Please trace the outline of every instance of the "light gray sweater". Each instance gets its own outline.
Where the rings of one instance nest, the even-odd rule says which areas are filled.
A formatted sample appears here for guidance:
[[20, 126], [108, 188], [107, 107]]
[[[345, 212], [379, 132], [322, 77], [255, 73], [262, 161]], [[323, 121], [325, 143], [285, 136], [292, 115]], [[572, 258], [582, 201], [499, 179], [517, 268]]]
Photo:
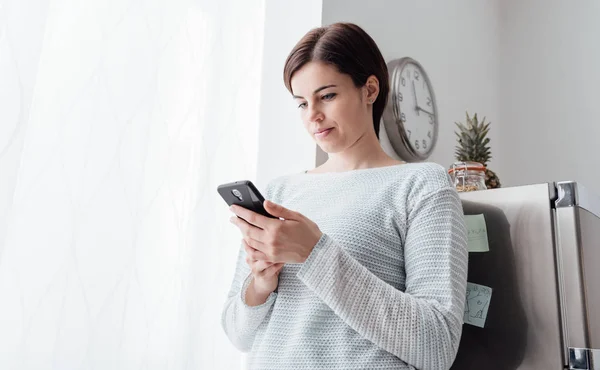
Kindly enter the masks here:
[[233, 344], [242, 351], [249, 352], [249, 369], [329, 369], [401, 369], [442, 370], [450, 367], [455, 357], [462, 330], [467, 271], [467, 234], [460, 200], [443, 167], [429, 162], [322, 174], [296, 174], [280, 177], [270, 182], [265, 192], [265, 197], [290, 209], [301, 213], [315, 222], [324, 234], [304, 264], [286, 264], [281, 271], [278, 289], [261, 306], [251, 307], [244, 303], [245, 291], [251, 279], [243, 248], [240, 252], [235, 275], [222, 316], [222, 326]]

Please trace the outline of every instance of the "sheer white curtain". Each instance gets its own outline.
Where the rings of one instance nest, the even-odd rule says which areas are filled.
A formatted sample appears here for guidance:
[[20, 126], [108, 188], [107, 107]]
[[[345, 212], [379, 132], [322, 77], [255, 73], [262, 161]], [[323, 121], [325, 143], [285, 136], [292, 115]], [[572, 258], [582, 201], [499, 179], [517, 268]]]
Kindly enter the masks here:
[[229, 343], [220, 329], [220, 311], [232, 278], [240, 237], [228, 222], [229, 212], [215, 191], [218, 183], [256, 176], [259, 90], [264, 18], [263, 0], [128, 0], [0, 0], [0, 369], [239, 369], [244, 359]]

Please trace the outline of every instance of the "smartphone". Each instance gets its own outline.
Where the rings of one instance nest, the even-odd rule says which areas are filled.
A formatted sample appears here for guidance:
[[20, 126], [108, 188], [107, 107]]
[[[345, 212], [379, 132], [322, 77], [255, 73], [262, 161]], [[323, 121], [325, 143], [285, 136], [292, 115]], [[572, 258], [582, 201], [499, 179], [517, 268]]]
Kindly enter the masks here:
[[242, 180], [235, 182], [219, 185], [217, 191], [229, 206], [234, 204], [239, 205], [254, 212], [270, 218], [277, 218], [277, 217], [270, 215], [263, 207], [264, 198], [258, 190], [250, 180]]

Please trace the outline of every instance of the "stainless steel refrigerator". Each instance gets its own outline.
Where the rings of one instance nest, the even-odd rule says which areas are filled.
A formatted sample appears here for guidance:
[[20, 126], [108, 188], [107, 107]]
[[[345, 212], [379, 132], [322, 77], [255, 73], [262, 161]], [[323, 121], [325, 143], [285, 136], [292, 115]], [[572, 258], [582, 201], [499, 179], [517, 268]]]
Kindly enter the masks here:
[[469, 253], [468, 282], [489, 288], [491, 292], [487, 314], [481, 327], [465, 323], [457, 358], [452, 369], [521, 370], [600, 369], [600, 198], [588, 192], [580, 184], [572, 182], [552, 183], [461, 193], [465, 216], [484, 215], [489, 250]]

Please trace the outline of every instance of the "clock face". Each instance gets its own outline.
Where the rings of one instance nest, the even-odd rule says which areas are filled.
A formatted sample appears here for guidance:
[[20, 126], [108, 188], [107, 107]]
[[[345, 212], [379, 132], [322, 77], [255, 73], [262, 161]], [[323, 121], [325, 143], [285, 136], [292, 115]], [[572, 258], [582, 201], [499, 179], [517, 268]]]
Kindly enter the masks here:
[[388, 65], [390, 76], [390, 99], [386, 108], [387, 112], [384, 116], [384, 123], [394, 149], [401, 158], [408, 161], [416, 161], [428, 158], [436, 144], [438, 127], [437, 109], [432, 87], [427, 75], [419, 63], [410, 58], [403, 58], [392, 62]]

